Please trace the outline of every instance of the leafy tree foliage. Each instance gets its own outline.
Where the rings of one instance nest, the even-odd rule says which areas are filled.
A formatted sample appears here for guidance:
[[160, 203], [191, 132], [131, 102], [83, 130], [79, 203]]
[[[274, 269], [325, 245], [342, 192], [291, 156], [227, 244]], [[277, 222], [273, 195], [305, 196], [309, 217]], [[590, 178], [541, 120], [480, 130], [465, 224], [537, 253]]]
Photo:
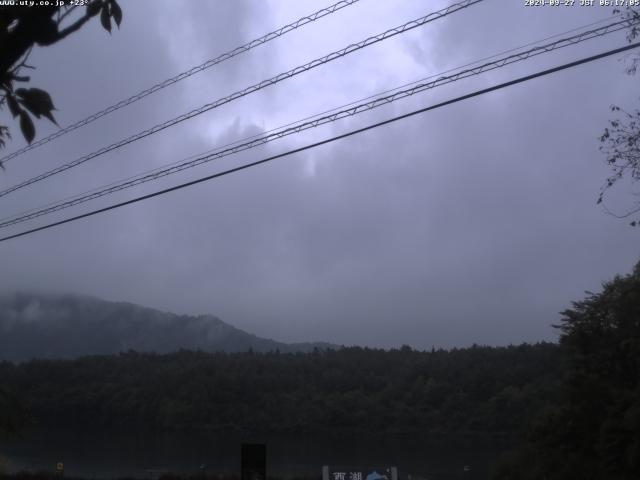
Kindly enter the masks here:
[[356, 347], [307, 353], [209, 353], [186, 351], [166, 355], [127, 353], [118, 355], [86, 357], [75, 360], [36, 360], [19, 364], [5, 363], [0, 365], [0, 382], [20, 392], [35, 419], [43, 425], [66, 427], [97, 427], [121, 426], [129, 428], [237, 430], [283, 432], [317, 432], [340, 431], [387, 433], [419, 432], [436, 434], [467, 433], [514, 435], [552, 398], [559, 382], [562, 363], [558, 346], [553, 343], [496, 348], [475, 346], [471, 348], [420, 352], [409, 348], [387, 351]]
[[[22, 70], [32, 68], [26, 62], [33, 47], [53, 45], [78, 30], [92, 18], [99, 15], [102, 26], [111, 33], [111, 19], [119, 28], [122, 18], [122, 11], [116, 0], [93, 0], [86, 6], [83, 15], [77, 16], [75, 12], [80, 10], [79, 6], [70, 5], [59, 7], [52, 2], [48, 5], [25, 6], [21, 5], [0, 5], [0, 107], [7, 105], [12, 116], [18, 120], [22, 134], [30, 144], [35, 137], [35, 128], [32, 117], [39, 119], [43, 117], [55, 123], [52, 111], [56, 109], [50, 96], [45, 90], [37, 88], [16, 88], [16, 84], [29, 82], [30, 78], [22, 74]], [[0, 147], [5, 146], [6, 139], [11, 137], [8, 126], [0, 125]]]
[[[598, 197], [597, 204], [602, 203], [606, 192], [624, 178], [629, 178], [634, 186], [640, 179], [640, 110], [627, 111], [617, 106], [612, 106], [611, 111], [620, 113], [620, 117], [612, 120], [600, 138], [602, 144], [600, 149], [606, 156], [606, 160], [613, 173], [607, 179]], [[614, 13], [621, 13], [623, 17], [635, 25], [628, 30], [627, 39], [632, 44], [640, 35], [640, 28], [637, 23], [640, 19], [640, 9], [636, 7], [628, 7], [625, 11], [614, 10]], [[632, 217], [640, 212], [640, 201], [636, 201], [633, 207], [623, 214], [608, 213], [620, 218]], [[635, 75], [640, 64], [640, 56], [635, 55], [627, 71], [631, 75]], [[633, 226], [640, 225], [639, 219], [634, 219], [629, 223]], [[634, 196], [640, 196], [640, 191], [634, 192]]]
[[562, 384], [561, 401], [548, 407], [547, 411], [535, 422], [531, 430], [529, 447], [502, 468], [495, 478], [513, 479], [546, 478], [550, 480], [570, 478], [601, 480], [611, 479], [622, 480], [640, 478], [640, 262], [630, 274], [605, 283], [601, 292], [597, 294], [589, 292], [584, 300], [573, 303], [573, 308], [564, 311], [561, 325], [561, 346], [566, 352], [570, 361], [568, 373]]
[[27, 423], [28, 418], [24, 406], [18, 397], [13, 393], [0, 385], [0, 440], [4, 437], [10, 437], [16, 435], [23, 426]]

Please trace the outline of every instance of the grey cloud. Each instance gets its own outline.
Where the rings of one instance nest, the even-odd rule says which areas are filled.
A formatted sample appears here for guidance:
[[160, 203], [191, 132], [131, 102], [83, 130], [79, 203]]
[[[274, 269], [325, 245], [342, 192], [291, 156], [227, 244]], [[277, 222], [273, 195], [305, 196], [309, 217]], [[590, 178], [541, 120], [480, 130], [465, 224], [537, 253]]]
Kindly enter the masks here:
[[[385, 346], [408, 344], [419, 347], [490, 344], [554, 339], [558, 312], [617, 272], [627, 272], [638, 257], [637, 233], [595, 207], [596, 193], [606, 173], [596, 138], [607, 120], [609, 103], [635, 102], [634, 79], [625, 76], [616, 59], [607, 61], [495, 93], [137, 205], [0, 246], [4, 276], [2, 288], [75, 291], [190, 314], [211, 313], [240, 328], [281, 341], [325, 341]], [[23, 205], [72, 191], [79, 185], [113, 179], [270, 128], [271, 115], [295, 117], [310, 113], [305, 106], [324, 93], [334, 102], [341, 98], [330, 88], [333, 77], [343, 75], [350, 90], [338, 92], [351, 100], [370, 93], [356, 87], [361, 64], [344, 60], [320, 74], [306, 76], [209, 115], [97, 162], [60, 181], [19, 197]], [[204, 54], [204, 39], [219, 39], [215, 46], [238, 44], [257, 35], [255, 15], [269, 16], [269, 6], [233, 2], [214, 12], [190, 4], [176, 24], [194, 26], [190, 34], [165, 35], [168, 18], [160, 11], [146, 16], [143, 6], [131, 7], [130, 23], [142, 26], [103, 38], [97, 28], [68, 46], [83, 59], [98, 46], [111, 45], [114, 50], [92, 57], [91, 70], [81, 73], [88, 84], [103, 76], [104, 92], [97, 88], [95, 105], [134, 88], [117, 80], [131, 68], [100, 69], [116, 58], [125, 66], [141, 60], [141, 52], [157, 52], [134, 77], [134, 83], [152, 82]], [[545, 16], [534, 16], [524, 24], [522, 10], [489, 1], [460, 17], [414, 35], [415, 43], [399, 41], [391, 46], [411, 50], [417, 65], [429, 54], [428, 69], [442, 69], [576, 25], [576, 16], [559, 15], [543, 28]], [[199, 100], [193, 92], [223, 91], [248, 84], [253, 64], [263, 68], [288, 63], [287, 49], [300, 56], [301, 44], [284, 42], [255, 53], [244, 67], [242, 60], [126, 112], [29, 159], [6, 179], [40, 169], [52, 151], [60, 155], [84, 149], [186, 109]], [[134, 191], [142, 193], [271, 154], [446, 98], [546, 64], [537, 62], [464, 83], [295, 139], [284, 140]], [[63, 90], [61, 73], [46, 77], [59, 94], [66, 118], [73, 118], [90, 107]], [[42, 52], [39, 71], [62, 55], [64, 47], [50, 59]], [[609, 12], [579, 13], [585, 24]], [[559, 61], [581, 53], [577, 50], [553, 57]], [[284, 98], [290, 99], [280, 112], [272, 108]], [[486, 28], [499, 20], [505, 29]], [[415, 78], [416, 70], [406, 71], [407, 81]], [[174, 58], [191, 45], [183, 60]], [[588, 47], [594, 52], [606, 45], [602, 43]], [[2, 209], [15, 210], [18, 200]], [[141, 44], [127, 49], [138, 36]]]

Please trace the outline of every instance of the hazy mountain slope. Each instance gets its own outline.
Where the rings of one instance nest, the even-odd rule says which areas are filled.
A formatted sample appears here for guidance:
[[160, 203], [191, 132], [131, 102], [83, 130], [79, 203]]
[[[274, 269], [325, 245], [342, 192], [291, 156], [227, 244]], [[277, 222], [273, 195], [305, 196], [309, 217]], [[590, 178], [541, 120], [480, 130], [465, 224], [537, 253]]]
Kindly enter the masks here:
[[183, 349], [235, 352], [248, 350], [261, 351], [279, 350], [283, 352], [311, 350], [315, 347], [324, 348], [331, 346], [325, 343], [287, 344], [255, 336], [234, 327], [211, 315], [194, 317], [177, 315], [127, 303], [110, 302], [90, 297], [70, 295], [56, 296], [48, 295], [15, 294], [0, 297], [0, 360], [22, 361], [32, 358], [71, 358], [85, 355], [108, 354], [131, 350], [165, 353]]

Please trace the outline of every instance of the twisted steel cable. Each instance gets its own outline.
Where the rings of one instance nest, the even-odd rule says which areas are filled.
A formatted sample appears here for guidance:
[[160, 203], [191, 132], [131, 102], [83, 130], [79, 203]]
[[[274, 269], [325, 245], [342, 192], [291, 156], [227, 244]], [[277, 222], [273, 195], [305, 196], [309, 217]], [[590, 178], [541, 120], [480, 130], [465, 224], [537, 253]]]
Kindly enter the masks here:
[[496, 69], [562, 48], [619, 31], [640, 23], [631, 23], [626, 19], [608, 25], [587, 31], [521, 52], [510, 55], [472, 68], [466, 69], [452, 75], [438, 77], [436, 80], [421, 83], [389, 95], [379, 96], [370, 101], [345, 109], [271, 133], [263, 135], [246, 142], [226, 148], [220, 149], [212, 153], [140, 176], [66, 201], [0, 222], [0, 228], [4, 228], [84, 203], [92, 200], [182, 171], [233, 154], [253, 148], [275, 140], [348, 117], [356, 115], [437, 87]]
[[86, 125], [102, 117], [140, 100], [145, 97], [198, 73], [286, 34], [305, 25], [331, 14], [355, 3], [360, 0], [342, 0], [330, 6], [324, 8], [264, 35], [230, 51], [220, 55], [188, 70], [156, 84], [151, 87], [140, 92], [57, 131], [10, 154], [0, 158], [0, 164], [7, 162], [25, 153]]
[[619, 53], [640, 47], [640, 42], [637, 42], [555, 67], [486, 88], [442, 102], [397, 116], [310, 144], [217, 173], [122, 202], [21, 232], [0, 238], [0, 243], [17, 238], [113, 210], [205, 182], [260, 165], [288, 156], [324, 145], [390, 124], [408, 118], [495, 91], [591, 62]]
[[280, 74], [212, 102], [124, 139], [39, 175], [8, 188], [0, 191], [1, 197], [82, 164], [94, 158], [146, 137], [225, 104], [292, 77], [382, 41], [426, 24], [471, 6], [485, 0], [465, 0], [432, 13], [358, 42]]

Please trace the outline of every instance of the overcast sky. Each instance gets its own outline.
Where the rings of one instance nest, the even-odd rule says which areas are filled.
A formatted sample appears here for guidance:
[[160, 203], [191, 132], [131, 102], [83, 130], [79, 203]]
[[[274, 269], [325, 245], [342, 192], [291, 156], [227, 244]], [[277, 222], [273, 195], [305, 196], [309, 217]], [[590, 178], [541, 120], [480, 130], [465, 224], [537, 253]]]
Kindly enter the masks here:
[[[408, 344], [418, 348], [465, 346], [474, 343], [497, 345], [555, 339], [559, 312], [618, 273], [627, 273], [640, 258], [639, 231], [604, 213], [594, 202], [608, 171], [597, 140], [611, 117], [609, 105], [638, 106], [638, 78], [625, 75], [625, 55], [620, 55], [466, 101], [312, 150], [118, 210], [0, 244], [1, 291], [75, 292], [187, 314], [210, 313], [239, 328], [282, 341], [316, 341], [388, 347]], [[524, 7], [524, 1], [489, 0], [285, 81], [91, 161], [82, 166], [0, 199], [0, 216], [6, 216], [94, 188], [466, 63], [609, 17], [611, 7]], [[181, 1], [122, 1], [123, 26], [109, 37], [97, 20], [59, 44], [32, 52], [32, 85], [49, 90], [56, 104], [58, 121], [62, 127], [326, 5], [331, 1], [255, 0]], [[8, 163], [0, 176], [0, 187], [6, 187], [295, 66], [448, 5], [451, 1], [363, 1], [192, 77]], [[509, 79], [627, 43], [622, 32], [430, 91], [366, 114], [285, 139], [11, 229], [5, 235], [277, 153]], [[633, 198], [624, 187], [610, 204], [622, 212]], [[44, 121], [37, 124], [38, 138], [56, 130]], [[7, 153], [24, 145], [16, 128]], [[0, 122], [13, 124], [4, 110]]]

